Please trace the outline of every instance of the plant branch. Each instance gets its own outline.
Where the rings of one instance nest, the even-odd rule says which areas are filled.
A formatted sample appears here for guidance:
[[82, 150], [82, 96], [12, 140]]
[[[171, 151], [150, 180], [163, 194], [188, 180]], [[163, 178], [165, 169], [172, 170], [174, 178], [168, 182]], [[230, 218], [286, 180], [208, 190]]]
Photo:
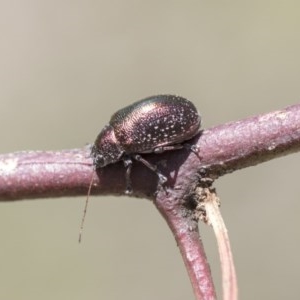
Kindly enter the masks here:
[[[285, 109], [221, 125], [205, 130], [190, 142], [196, 143], [199, 149], [199, 157], [185, 150], [171, 151], [160, 154], [147, 154], [143, 157], [155, 164], [167, 160], [167, 167], [160, 166], [161, 171], [168, 176], [168, 188], [177, 189], [180, 181], [181, 188], [189, 186], [193, 177], [198, 173], [201, 168], [205, 168], [207, 172], [213, 179], [236, 170], [261, 163], [277, 157], [300, 151], [300, 103]], [[89, 156], [89, 146], [79, 149], [47, 152], [37, 151], [20, 152], [0, 155], [0, 201], [18, 200], [28, 198], [35, 198], [86, 195], [93, 169], [91, 160]], [[125, 186], [125, 172], [123, 163], [119, 162], [98, 170], [91, 193], [95, 195], [118, 194], [124, 194]], [[154, 199], [157, 181], [155, 174], [136, 161], [133, 168], [132, 179], [134, 192], [132, 196]]]
[[[277, 157], [300, 151], [300, 104], [279, 111], [252, 117], [246, 119], [217, 126], [203, 131], [188, 143], [196, 145], [199, 150], [198, 154], [185, 150], [171, 151], [160, 154], [144, 154], [144, 158], [157, 166], [168, 179], [164, 189], [157, 189], [157, 179], [155, 174], [136, 161], [132, 171], [133, 196], [151, 199], [166, 220], [174, 235], [188, 271], [197, 300], [210, 300], [216, 298], [210, 272], [199, 235], [197, 220], [195, 213], [196, 206], [193, 201], [196, 188], [201, 184], [201, 178], [206, 177], [214, 179], [236, 170], [261, 163]], [[13, 153], [0, 155], [0, 201], [9, 201], [30, 198], [37, 198], [86, 195], [94, 169], [90, 156], [90, 146], [80, 149], [57, 151], [33, 151]], [[125, 169], [123, 163], [119, 162], [97, 170], [97, 176], [94, 176], [91, 194], [96, 195], [115, 194], [113, 195], [125, 194]]]
[[197, 300], [211, 300], [216, 298], [214, 287], [209, 266], [206, 257], [199, 233], [198, 225], [198, 221], [195, 219], [193, 211], [183, 204], [182, 200], [177, 198], [175, 193], [168, 193], [168, 196], [161, 194], [154, 203], [167, 222], [172, 231], [180, 251], [188, 273], [193, 288], [194, 294]]

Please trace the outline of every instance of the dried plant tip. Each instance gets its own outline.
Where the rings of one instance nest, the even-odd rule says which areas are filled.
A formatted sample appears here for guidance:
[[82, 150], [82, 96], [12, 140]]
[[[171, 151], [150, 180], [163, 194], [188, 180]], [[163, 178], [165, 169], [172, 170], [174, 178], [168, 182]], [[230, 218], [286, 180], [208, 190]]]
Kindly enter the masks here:
[[223, 298], [225, 300], [238, 300], [238, 294], [237, 279], [230, 244], [228, 233], [219, 208], [220, 204], [220, 200], [216, 195], [215, 191], [207, 188], [204, 188], [205, 192], [201, 192], [202, 198], [205, 194], [205, 198], [202, 204], [204, 208], [206, 221], [213, 227], [214, 231], [217, 241], [218, 246], [222, 272]]

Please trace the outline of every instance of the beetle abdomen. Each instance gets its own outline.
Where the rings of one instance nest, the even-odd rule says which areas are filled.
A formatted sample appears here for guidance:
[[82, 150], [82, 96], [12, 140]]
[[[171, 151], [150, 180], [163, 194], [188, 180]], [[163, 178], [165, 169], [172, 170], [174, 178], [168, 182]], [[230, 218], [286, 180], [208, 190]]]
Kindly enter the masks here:
[[196, 135], [199, 131], [201, 123], [201, 119], [193, 103], [179, 96], [167, 95], [161, 95], [150, 97], [134, 103], [133, 104], [118, 111], [111, 117], [110, 124], [113, 127], [116, 138], [126, 153], [135, 153], [152, 152], [155, 148], [166, 145], [180, 144]]

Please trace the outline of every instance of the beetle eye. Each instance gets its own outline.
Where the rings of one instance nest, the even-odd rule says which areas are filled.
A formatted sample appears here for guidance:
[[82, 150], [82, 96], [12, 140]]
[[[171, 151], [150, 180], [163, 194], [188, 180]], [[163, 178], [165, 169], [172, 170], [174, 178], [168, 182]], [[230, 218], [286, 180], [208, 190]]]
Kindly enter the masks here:
[[99, 154], [97, 154], [94, 158], [94, 165], [97, 167], [102, 167], [106, 164], [105, 163], [103, 155]]

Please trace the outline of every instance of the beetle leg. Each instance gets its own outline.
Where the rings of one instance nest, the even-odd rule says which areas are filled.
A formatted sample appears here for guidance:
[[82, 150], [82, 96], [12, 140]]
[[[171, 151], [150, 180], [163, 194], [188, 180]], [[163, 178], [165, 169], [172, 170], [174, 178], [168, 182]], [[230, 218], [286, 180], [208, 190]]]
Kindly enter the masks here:
[[186, 144], [183, 144], [183, 147], [186, 149], [191, 151], [197, 155], [199, 151], [200, 147], [199, 149], [199, 146], [195, 145], [192, 145], [188, 143], [184, 143]]
[[127, 194], [131, 194], [132, 192], [132, 185], [130, 176], [131, 174], [132, 165], [132, 161], [131, 159], [127, 157], [128, 158], [124, 158], [123, 162], [126, 169], [125, 178], [126, 184], [126, 188], [125, 193]]
[[153, 150], [154, 153], [160, 153], [171, 150], [176, 150], [184, 148], [191, 151], [197, 155], [199, 151], [199, 147], [196, 145], [192, 145], [188, 143], [182, 143], [184, 144], [179, 144], [163, 146], [158, 147]]
[[161, 153], [166, 151], [175, 150], [181, 149], [185, 146], [181, 144], [176, 144], [174, 145], [160, 146], [154, 149], [153, 152], [156, 153]]
[[158, 184], [161, 188], [163, 185], [167, 180], [167, 178], [163, 175], [160, 172], [157, 168], [157, 166], [150, 163], [139, 155], [137, 154], [132, 156], [134, 157], [133, 158], [138, 161], [142, 163], [147, 167], [154, 172], [155, 172], [159, 179]]

